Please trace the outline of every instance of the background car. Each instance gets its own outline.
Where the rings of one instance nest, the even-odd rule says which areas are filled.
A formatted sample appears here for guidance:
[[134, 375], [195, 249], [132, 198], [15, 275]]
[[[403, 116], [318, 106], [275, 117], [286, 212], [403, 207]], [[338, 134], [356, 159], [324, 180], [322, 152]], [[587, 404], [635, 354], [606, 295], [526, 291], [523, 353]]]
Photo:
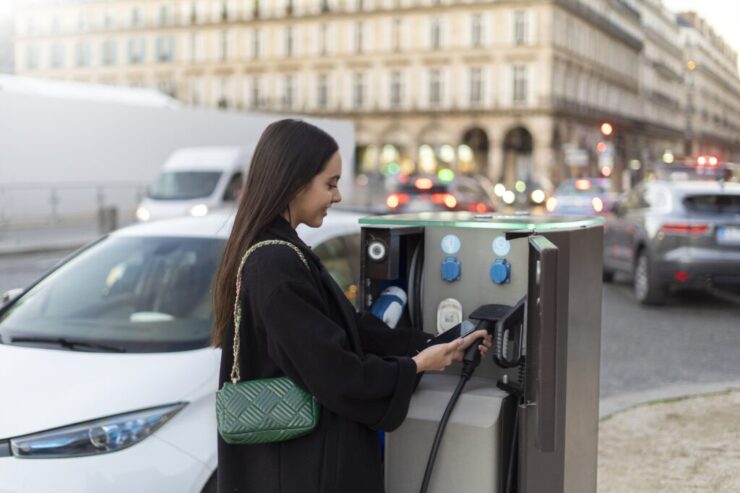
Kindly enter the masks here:
[[482, 213], [493, 212], [495, 208], [495, 197], [485, 190], [481, 183], [473, 177], [459, 176], [448, 182], [443, 182], [433, 176], [409, 176], [405, 182], [399, 184], [395, 191], [387, 195], [386, 202], [389, 212], [412, 212], [445, 210], [454, 211], [468, 211]]
[[[51, 270], [42, 279], [0, 308], [0, 386], [5, 406], [0, 423], [0, 490], [17, 492], [215, 492], [216, 444], [215, 398], [220, 352], [209, 345], [212, 322], [211, 285], [232, 222], [229, 215], [215, 214], [200, 218], [185, 218], [140, 224], [112, 233], [80, 251]], [[348, 296], [356, 301], [359, 271], [360, 214], [331, 211], [320, 229], [300, 227], [298, 232], [320, 258]]]
[[553, 194], [546, 202], [547, 211], [554, 214], [567, 215], [595, 215], [602, 214], [609, 210], [617, 197], [612, 191], [611, 182], [608, 178], [579, 178], [565, 180], [558, 186]]
[[660, 304], [668, 290], [682, 288], [725, 288], [734, 289], [740, 286], [740, 184], [713, 182], [671, 182], [655, 181], [640, 184], [617, 202], [605, 225], [604, 250], [604, 279], [610, 281], [615, 272], [625, 272], [633, 275], [635, 296], [639, 302], [646, 304]]

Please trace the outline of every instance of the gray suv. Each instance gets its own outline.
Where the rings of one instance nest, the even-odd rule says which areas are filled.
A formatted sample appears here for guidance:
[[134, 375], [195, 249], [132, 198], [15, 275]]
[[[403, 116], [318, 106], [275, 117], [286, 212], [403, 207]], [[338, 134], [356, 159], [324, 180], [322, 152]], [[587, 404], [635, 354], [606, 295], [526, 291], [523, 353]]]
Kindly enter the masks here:
[[611, 281], [615, 272], [620, 271], [633, 275], [635, 296], [642, 304], [659, 304], [670, 290], [684, 288], [736, 288], [740, 286], [740, 184], [704, 181], [671, 182], [665, 181], [643, 182], [614, 203], [605, 225], [604, 250], [604, 281]]

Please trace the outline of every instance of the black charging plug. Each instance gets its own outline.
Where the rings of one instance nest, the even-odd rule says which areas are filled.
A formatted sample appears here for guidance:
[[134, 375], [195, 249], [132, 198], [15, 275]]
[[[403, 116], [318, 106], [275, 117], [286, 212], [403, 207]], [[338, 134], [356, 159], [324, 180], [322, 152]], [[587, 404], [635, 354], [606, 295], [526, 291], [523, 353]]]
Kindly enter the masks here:
[[479, 347], [484, 341], [484, 338], [477, 338], [466, 350], [463, 357], [463, 368], [461, 374], [461, 376], [467, 380], [471, 377], [481, 360], [481, 355]]

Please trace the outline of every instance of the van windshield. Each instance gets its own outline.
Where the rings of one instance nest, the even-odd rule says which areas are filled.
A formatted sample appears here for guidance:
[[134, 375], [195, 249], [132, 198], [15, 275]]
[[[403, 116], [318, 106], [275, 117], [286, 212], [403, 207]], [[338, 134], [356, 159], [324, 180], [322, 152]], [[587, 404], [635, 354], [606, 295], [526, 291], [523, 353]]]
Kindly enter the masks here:
[[222, 174], [220, 171], [169, 171], [161, 174], [157, 180], [148, 190], [147, 197], [158, 200], [185, 200], [209, 197], [214, 191]]

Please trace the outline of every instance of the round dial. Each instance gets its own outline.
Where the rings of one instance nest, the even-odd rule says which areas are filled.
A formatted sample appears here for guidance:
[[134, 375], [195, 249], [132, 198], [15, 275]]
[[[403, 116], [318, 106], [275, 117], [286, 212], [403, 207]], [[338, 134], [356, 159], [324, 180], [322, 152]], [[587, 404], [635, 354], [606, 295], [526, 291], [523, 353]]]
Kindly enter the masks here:
[[452, 234], [447, 234], [449, 235], [444, 236], [441, 242], [441, 248], [444, 253], [448, 255], [453, 255], [457, 253], [460, 249], [461, 245], [461, 241], [457, 236]]
[[495, 254], [500, 257], [503, 257], [509, 254], [511, 247], [510, 242], [503, 236], [498, 236], [493, 240], [492, 247]]

